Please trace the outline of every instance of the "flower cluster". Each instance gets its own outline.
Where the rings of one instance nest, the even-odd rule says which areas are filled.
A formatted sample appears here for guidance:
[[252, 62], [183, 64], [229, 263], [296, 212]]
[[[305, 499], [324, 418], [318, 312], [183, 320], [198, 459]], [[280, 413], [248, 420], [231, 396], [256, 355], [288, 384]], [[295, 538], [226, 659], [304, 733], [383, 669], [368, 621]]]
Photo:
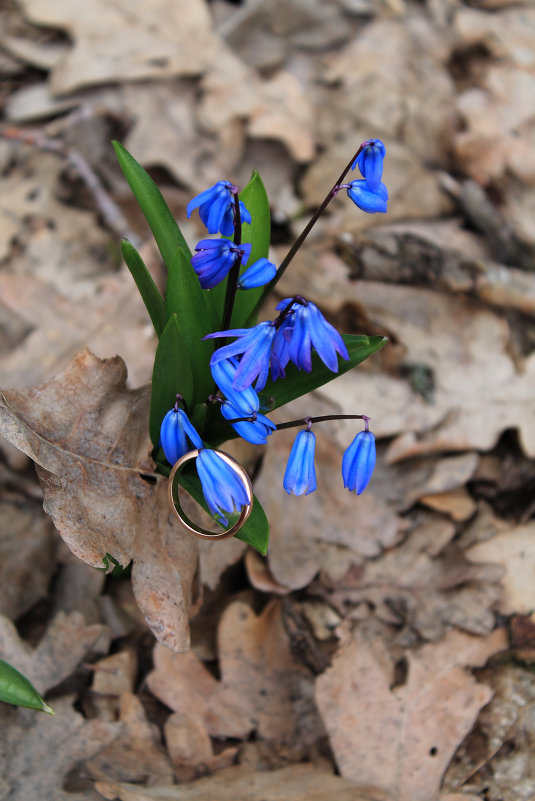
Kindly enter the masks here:
[[[242, 223], [251, 224], [252, 216], [238, 196], [238, 189], [230, 181], [220, 181], [193, 199], [187, 206], [188, 218], [196, 208], [210, 234], [221, 233], [222, 239], [202, 239], [197, 245], [191, 263], [204, 290], [211, 290], [227, 278], [225, 305], [222, 329], [203, 337], [209, 340], [226, 340], [213, 352], [209, 368], [219, 392], [206, 400], [211, 403], [219, 403], [221, 418], [238, 436], [251, 443], [263, 445], [276, 429], [305, 424], [298, 434], [290, 453], [282, 485], [288, 494], [306, 495], [316, 490], [317, 483], [314, 462], [316, 437], [311, 428], [312, 424], [329, 418], [312, 418], [276, 425], [261, 410], [266, 411], [259, 395], [269, 381], [285, 380], [290, 363], [297, 371], [312, 372], [321, 362], [331, 372], [338, 373], [340, 359], [347, 361], [351, 358], [346, 343], [336, 328], [327, 321], [318, 307], [300, 295], [281, 300], [277, 305], [278, 317], [246, 328], [229, 328], [236, 291], [275, 285], [316, 219], [312, 220], [304, 234], [278, 268], [265, 256], [247, 266], [254, 245], [242, 241]], [[193, 449], [197, 449], [196, 466], [206, 502], [212, 514], [226, 526], [228, 514], [236, 513], [247, 501], [247, 495], [236, 472], [212, 449], [206, 446], [182, 406], [181, 396], [177, 395], [177, 402], [162, 421], [160, 436], [165, 457], [171, 465]], [[371, 139], [364, 143], [331, 192], [333, 198], [342, 187], [357, 206], [368, 213], [386, 212], [388, 192], [382, 181], [385, 148], [381, 140]], [[364, 415], [349, 415], [364, 421], [365, 430], [358, 433], [344, 454], [342, 462], [343, 485], [351, 492], [362, 493], [368, 484], [375, 465], [375, 439], [369, 428], [369, 418]], [[358, 167], [363, 177], [346, 184], [341, 183], [348, 170]]]

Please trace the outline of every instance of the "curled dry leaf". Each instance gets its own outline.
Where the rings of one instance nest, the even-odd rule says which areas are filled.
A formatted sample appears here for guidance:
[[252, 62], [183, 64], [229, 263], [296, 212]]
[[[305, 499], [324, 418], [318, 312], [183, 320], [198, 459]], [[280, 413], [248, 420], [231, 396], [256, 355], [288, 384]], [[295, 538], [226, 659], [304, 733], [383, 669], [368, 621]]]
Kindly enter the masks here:
[[95, 624], [87, 626], [81, 614], [76, 611], [67, 616], [61, 612], [56, 615], [39, 644], [35, 649], [27, 645], [19, 636], [14, 625], [6, 618], [0, 617], [0, 652], [3, 658], [8, 661], [29, 679], [42, 694], [60, 683], [71, 674], [88, 653], [95, 650], [106, 651], [109, 644], [109, 632], [106, 626]]
[[321, 735], [321, 728], [311, 699], [311, 673], [292, 655], [290, 640], [283, 622], [280, 602], [274, 601], [257, 617], [249, 606], [242, 602], [234, 602], [224, 612], [219, 626], [218, 635], [221, 680], [217, 681], [191, 651], [186, 654], [173, 654], [157, 645], [154, 654], [155, 669], [147, 678], [151, 692], [174, 711], [185, 713], [193, 720], [198, 721], [211, 736], [244, 738], [254, 729], [262, 739], [283, 740], [287, 743], [309, 742]]
[[147, 789], [128, 784], [97, 782], [96, 789], [109, 801], [116, 799], [123, 801], [215, 801], [307, 801], [387, 801], [386, 797], [371, 788], [360, 788], [353, 783], [331, 773], [308, 764], [290, 766], [277, 771], [252, 773], [238, 766], [219, 771], [216, 775], [199, 780], [191, 784], [169, 787]]
[[380, 787], [386, 792], [390, 801], [428, 801], [437, 798], [442, 775], [457, 747], [471, 728], [480, 709], [490, 700], [492, 693], [488, 687], [478, 683], [464, 668], [484, 665], [491, 655], [506, 647], [507, 639], [504, 630], [498, 630], [484, 639], [453, 631], [439, 642], [424, 646], [420, 651], [407, 653], [408, 672], [406, 683], [394, 687], [394, 662], [380, 638], [366, 636], [364, 628], [358, 628], [348, 643], [341, 648], [331, 668], [316, 680], [316, 698], [341, 774], [345, 777]]
[[467, 551], [468, 558], [473, 562], [497, 563], [505, 569], [505, 573], [502, 583], [503, 593], [498, 606], [499, 610], [502, 614], [509, 615], [514, 613], [521, 614], [529, 614], [535, 606], [535, 585], [533, 579], [535, 564], [535, 522], [530, 522], [525, 525], [500, 533], [487, 541], [475, 545]]
[[105, 555], [109, 554], [123, 566], [133, 560], [132, 579], [136, 599], [156, 637], [174, 650], [186, 650], [189, 645], [188, 611], [192, 605], [199, 550], [194, 539], [182, 531], [172, 520], [163, 479], [150, 484], [141, 474], [151, 471], [147, 426], [150, 389], [126, 390], [126, 368], [120, 357], [101, 361], [87, 351], [82, 351], [62, 374], [43, 385], [20, 391], [5, 391], [0, 397], [0, 434], [34, 460], [44, 493], [44, 505], [61, 535], [75, 555], [94, 567], [102, 568]]
[[107, 723], [97, 720], [87, 721], [71, 707], [72, 699], [65, 697], [54, 701], [55, 716], [38, 715], [27, 710], [8, 709], [3, 715], [0, 731], [0, 783], [6, 791], [4, 798], [22, 799], [26, 801], [83, 801], [88, 797], [86, 792], [67, 792], [63, 787], [69, 772], [107, 746], [121, 733], [122, 723]]

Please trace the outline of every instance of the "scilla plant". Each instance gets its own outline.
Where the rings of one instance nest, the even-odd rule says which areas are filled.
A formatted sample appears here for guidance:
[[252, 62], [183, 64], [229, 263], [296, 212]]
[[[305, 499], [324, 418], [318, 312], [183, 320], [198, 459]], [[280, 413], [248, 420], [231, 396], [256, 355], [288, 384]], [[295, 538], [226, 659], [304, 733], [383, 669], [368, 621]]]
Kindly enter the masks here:
[[[364, 213], [386, 212], [388, 195], [382, 176], [385, 147], [378, 139], [364, 141], [279, 266], [269, 261], [270, 213], [265, 187], [256, 171], [243, 191], [224, 179], [197, 195], [187, 206], [188, 217], [197, 212], [211, 237], [197, 242], [193, 253], [155, 183], [120, 143], [114, 143], [120, 166], [152, 231], [167, 269], [167, 284], [163, 298], [133, 244], [123, 240], [122, 254], [141, 294], [159, 340], [153, 369], [149, 429], [157, 471], [173, 478], [177, 467], [179, 484], [225, 529], [230, 525], [234, 534], [265, 555], [269, 536], [268, 521], [258, 500], [250, 494], [250, 483], [241, 468], [219, 448], [236, 436], [260, 445], [281, 428], [299, 427], [284, 476], [279, 479], [288, 494], [302, 495], [316, 491], [314, 424], [334, 419], [360, 419], [364, 425], [344, 454], [341, 469], [344, 486], [359, 495], [368, 484], [375, 464], [375, 443], [366, 414], [311, 417], [275, 424], [268, 416], [273, 410], [316, 389], [366, 359], [385, 344], [385, 338], [351, 334], [341, 335], [326, 319], [315, 304], [301, 295], [279, 300], [272, 320], [258, 323], [258, 314], [321, 214], [342, 188]], [[351, 169], [359, 168], [362, 178], [343, 183]], [[170, 492], [170, 500], [177, 510], [178, 498]], [[245, 523], [239, 513], [250, 506]], [[231, 526], [239, 516], [240, 525]]]

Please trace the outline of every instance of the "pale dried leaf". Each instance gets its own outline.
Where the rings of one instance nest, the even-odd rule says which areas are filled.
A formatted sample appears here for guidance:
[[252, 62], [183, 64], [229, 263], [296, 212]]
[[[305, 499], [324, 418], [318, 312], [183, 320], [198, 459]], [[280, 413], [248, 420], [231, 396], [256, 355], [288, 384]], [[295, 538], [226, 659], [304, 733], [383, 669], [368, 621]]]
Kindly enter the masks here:
[[155, 648], [154, 659], [155, 669], [148, 677], [148, 685], [152, 693], [173, 710], [183, 713], [201, 724], [209, 734], [215, 737], [232, 737], [245, 738], [254, 728], [262, 739], [311, 742], [319, 736], [317, 717], [311, 701], [311, 677], [309, 671], [292, 655], [289, 638], [284, 626], [279, 602], [271, 602], [258, 618], [249, 606], [242, 602], [235, 602], [226, 609], [219, 624], [218, 637], [221, 680], [217, 682], [192, 652], [185, 654], [172, 654], [159, 646]]
[[0, 613], [15, 620], [35, 603], [46, 595], [50, 579], [55, 566], [53, 556], [53, 529], [50, 523], [40, 510], [25, 508], [5, 502], [0, 502]]
[[27, 801], [83, 801], [88, 798], [85, 792], [68, 792], [63, 790], [63, 784], [69, 771], [101, 751], [120, 734], [122, 727], [121, 723], [107, 723], [97, 720], [87, 721], [71, 707], [72, 699], [62, 698], [54, 701], [55, 716], [41, 715], [29, 710], [7, 710], [3, 716], [3, 724], [0, 731], [0, 775], [7, 789], [7, 797]]
[[106, 748], [86, 763], [85, 768], [93, 779], [106, 780], [142, 782], [148, 779], [150, 784], [167, 784], [172, 782], [173, 773], [170, 762], [161, 744], [158, 727], [148, 723], [141, 703], [137, 697], [129, 692], [120, 696], [120, 711], [119, 720], [123, 724], [119, 736]]
[[31, 648], [20, 638], [14, 625], [6, 618], [0, 617], [0, 652], [5, 660], [10, 662], [34, 684], [40, 692], [44, 693], [59, 684], [73, 672], [90, 651], [96, 650], [105, 651], [109, 644], [109, 633], [107, 627], [97, 624], [87, 626], [81, 614], [74, 612], [69, 615], [59, 612], [51, 622], [37, 648]]
[[319, 709], [327, 729], [339, 769], [344, 777], [381, 787], [392, 801], [426, 801], [437, 796], [442, 775], [461, 740], [469, 732], [480, 709], [490, 700], [492, 693], [487, 686], [479, 684], [464, 668], [484, 665], [489, 657], [506, 646], [506, 633], [500, 629], [484, 639], [452, 631], [441, 642], [424, 646], [420, 651], [407, 654], [408, 676], [405, 685], [391, 689], [394, 677], [394, 664], [385, 647], [378, 638], [369, 638], [358, 628], [351, 641], [341, 648], [331, 668], [318, 678], [316, 697]]
[[111, 4], [103, 0], [87, 0], [81, 8], [76, 8], [67, 0], [55, 0], [54, 5], [44, 0], [24, 0], [21, 4], [27, 19], [39, 25], [58, 28], [68, 33], [74, 42], [74, 47], [61, 61], [52, 72], [52, 88], [56, 94], [65, 94], [83, 86], [148, 78], [152, 79], [183, 75], [199, 75], [222, 58], [234, 58], [213, 32], [211, 18], [206, 4], [200, 0], [173, 2], [166, 0], [152, 0], [132, 6], [127, 0], [120, 0]]
[[137, 659], [134, 651], [127, 649], [99, 660], [94, 666], [94, 675], [92, 685], [92, 692], [99, 694], [119, 696], [125, 693], [133, 692], [135, 679], [137, 671]]
[[501, 533], [486, 541], [478, 544], [467, 550], [467, 558], [476, 563], [495, 563], [501, 565], [505, 572], [502, 582], [503, 592], [498, 604], [499, 611], [503, 614], [529, 614], [535, 606], [535, 585], [533, 578], [535, 567], [535, 522], [531, 522]]
[[370, 790], [360, 792], [358, 786], [351, 782], [308, 764], [290, 766], [277, 771], [252, 773], [244, 770], [238, 766], [221, 771], [212, 777], [205, 778], [191, 784], [164, 788], [153, 788], [149, 790], [132, 785], [98, 782], [95, 787], [105, 798], [110, 800], [118, 798], [122, 801], [215, 801], [305, 801], [384, 801], [388, 799]]
[[126, 369], [120, 357], [103, 361], [84, 350], [63, 374], [43, 385], [26, 390], [5, 392], [0, 406], [0, 432], [35, 461], [45, 496], [44, 505], [62, 536], [74, 553], [90, 565], [101, 568], [107, 552], [124, 566], [133, 560], [132, 579], [136, 599], [156, 637], [175, 650], [185, 650], [189, 645], [188, 611], [191, 605], [198, 555], [195, 539], [181, 530], [172, 520], [164, 480], [151, 484], [141, 478], [142, 471], [151, 469], [147, 457], [150, 448], [147, 432], [149, 389], [126, 390]]

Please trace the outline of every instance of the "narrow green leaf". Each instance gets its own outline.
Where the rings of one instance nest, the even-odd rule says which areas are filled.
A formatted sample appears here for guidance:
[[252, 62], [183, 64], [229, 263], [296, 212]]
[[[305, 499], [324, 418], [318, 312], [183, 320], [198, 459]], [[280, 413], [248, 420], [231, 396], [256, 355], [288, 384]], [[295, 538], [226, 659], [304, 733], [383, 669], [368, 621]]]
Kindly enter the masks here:
[[347, 372], [383, 347], [387, 341], [387, 337], [358, 335], [343, 335], [343, 339], [348, 349], [349, 357], [347, 361], [339, 359], [339, 371], [335, 374], [323, 364], [315, 352], [313, 353], [311, 373], [299, 371], [296, 366], [290, 363], [287, 368], [285, 377], [274, 382], [269, 380], [260, 394], [261, 400], [274, 398], [274, 404], [270, 404], [269, 409], [275, 409], [322, 386]]
[[203, 337], [211, 332], [210, 320], [204, 292], [187, 256], [182, 248], [178, 248], [169, 269], [165, 299], [165, 307], [168, 316], [176, 314], [182, 336], [187, 348], [192, 371], [194, 390], [193, 403], [198, 403], [206, 400], [208, 396], [216, 390], [209, 366], [210, 358], [214, 349], [213, 340], [203, 341]]
[[167, 316], [164, 301], [149, 272], [140, 255], [133, 245], [127, 240], [123, 240], [121, 244], [122, 253], [126, 264], [132, 275], [147, 309], [158, 338], [160, 337], [165, 327], [167, 320]]
[[152, 379], [152, 390], [149, 423], [150, 438], [155, 448], [158, 444], [161, 424], [165, 415], [174, 405], [177, 392], [182, 395], [188, 407], [192, 408], [193, 396], [193, 380], [189, 354], [179, 327], [176, 314], [172, 314], [162, 334], [156, 351]]
[[[254, 496], [253, 503], [253, 507], [249, 518], [240, 530], [235, 536], [257, 550], [263, 555], [267, 554], [269, 539], [269, 524], [265, 513], [258, 499]], [[179, 482], [184, 488], [204, 510], [208, 512], [208, 507], [205, 501], [200, 480], [196, 473], [188, 471], [182, 471], [178, 479]]]
[[182, 246], [187, 256], [192, 257], [186, 241], [176, 221], [156, 184], [145, 170], [119, 142], [112, 141], [122, 171], [151, 229], [165, 264], [169, 268], [177, 249]]
[[15, 705], [29, 708], [48, 713], [53, 715], [54, 713], [27, 678], [5, 661], [0, 659], [0, 700]]

